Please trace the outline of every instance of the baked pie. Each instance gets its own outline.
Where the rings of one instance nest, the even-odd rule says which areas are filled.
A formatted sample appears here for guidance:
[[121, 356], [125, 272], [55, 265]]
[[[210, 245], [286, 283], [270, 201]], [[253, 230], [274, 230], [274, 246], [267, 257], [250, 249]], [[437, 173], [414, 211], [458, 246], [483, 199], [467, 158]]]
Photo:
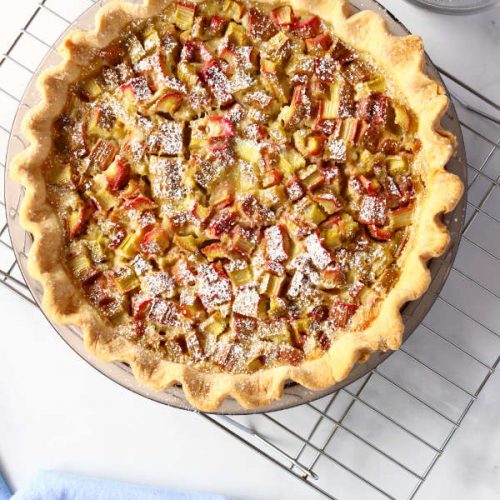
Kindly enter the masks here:
[[24, 124], [30, 146], [14, 160], [13, 175], [27, 188], [22, 207], [22, 225], [35, 236], [30, 256], [30, 272], [44, 285], [44, 308], [55, 321], [80, 326], [87, 346], [101, 359], [127, 361], [138, 379], [159, 391], [179, 382], [194, 407], [214, 411], [226, 396], [234, 397], [245, 407], [263, 406], [280, 397], [288, 378], [312, 389], [326, 388], [345, 377], [354, 365], [376, 350], [397, 349], [402, 339], [401, 305], [422, 295], [430, 282], [426, 261], [444, 252], [449, 235], [437, 216], [452, 209], [463, 192], [460, 180], [443, 169], [454, 150], [454, 138], [438, 126], [448, 102], [441, 86], [423, 74], [424, 52], [419, 37], [392, 37], [379, 15], [366, 11], [350, 16], [346, 4], [340, 0], [283, 3], [216, 0], [204, 2], [147, 0], [142, 6], [113, 1], [99, 11], [94, 32], [72, 32], [62, 45], [63, 63], [43, 73], [39, 81], [43, 101], [31, 111]]

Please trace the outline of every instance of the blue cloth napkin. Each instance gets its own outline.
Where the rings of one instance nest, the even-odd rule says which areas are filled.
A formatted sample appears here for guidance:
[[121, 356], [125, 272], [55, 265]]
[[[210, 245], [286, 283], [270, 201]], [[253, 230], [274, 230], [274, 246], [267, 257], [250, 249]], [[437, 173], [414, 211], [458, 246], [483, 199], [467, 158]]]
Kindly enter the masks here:
[[6, 500], [10, 499], [11, 495], [10, 489], [9, 488], [1, 474], [0, 475], [0, 500]]
[[40, 471], [29, 484], [18, 491], [12, 496], [12, 500], [230, 500], [226, 497], [217, 495], [197, 493], [168, 491], [161, 489], [86, 477], [50, 471]]

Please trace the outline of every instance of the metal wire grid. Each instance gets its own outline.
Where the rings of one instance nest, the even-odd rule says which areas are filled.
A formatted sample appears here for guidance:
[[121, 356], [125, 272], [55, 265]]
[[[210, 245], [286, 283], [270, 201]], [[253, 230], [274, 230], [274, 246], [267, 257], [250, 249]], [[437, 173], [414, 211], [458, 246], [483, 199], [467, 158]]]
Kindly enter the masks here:
[[[496, 312], [500, 303], [500, 123], [493, 115], [500, 107], [440, 69], [457, 103], [469, 159], [468, 211], [459, 251], [447, 283], [427, 317], [402, 348], [370, 374], [332, 395], [312, 403], [276, 413], [237, 417], [199, 414], [330, 499], [386, 498], [397, 499], [415, 496], [500, 361], [500, 320]], [[85, 9], [93, 4], [95, 0], [42, 0], [5, 54], [0, 58], [0, 105], [4, 111], [0, 119], [0, 153], [5, 157], [10, 128], [23, 90], [39, 62], [62, 31]], [[0, 283], [35, 305], [14, 258], [3, 209], [0, 215]]]

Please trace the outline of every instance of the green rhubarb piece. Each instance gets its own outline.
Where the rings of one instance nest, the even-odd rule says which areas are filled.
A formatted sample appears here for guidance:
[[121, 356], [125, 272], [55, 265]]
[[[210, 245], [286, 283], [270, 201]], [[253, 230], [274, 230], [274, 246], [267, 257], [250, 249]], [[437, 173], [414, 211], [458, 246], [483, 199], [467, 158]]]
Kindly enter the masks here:
[[270, 273], [267, 273], [263, 276], [260, 289], [261, 293], [270, 297], [274, 297], [279, 296], [283, 286], [285, 280], [285, 276], [277, 276]]
[[227, 320], [221, 316], [221, 314], [217, 311], [209, 316], [207, 319], [200, 324], [200, 329], [205, 333], [217, 337], [225, 331], [227, 327]]
[[252, 282], [253, 280], [253, 275], [251, 267], [247, 267], [239, 270], [230, 271], [228, 274], [234, 286], [238, 287], [243, 286]]
[[243, 139], [236, 139], [235, 144], [235, 151], [239, 158], [243, 160], [253, 164], [257, 164], [261, 161], [261, 157], [258, 145], [255, 142]]
[[53, 165], [50, 169], [48, 175], [48, 180], [49, 184], [58, 185], [64, 185], [70, 183], [71, 181], [72, 174], [70, 165]]
[[139, 40], [136, 36], [132, 34], [128, 38], [126, 43], [130, 58], [133, 64], [136, 64], [142, 59], [146, 56], [146, 53], [143, 46]]
[[120, 292], [124, 294], [129, 292], [135, 289], [140, 287], [140, 282], [134, 270], [130, 266], [126, 266], [119, 269], [115, 274], [115, 281]]
[[159, 48], [160, 48], [161, 42], [158, 32], [154, 29], [150, 29], [145, 32], [143, 42], [144, 49], [148, 52], [151, 52]]
[[178, 2], [174, 14], [172, 22], [182, 31], [189, 30], [193, 25], [194, 18], [195, 14], [195, 5], [186, 3], [185, 4]]
[[387, 161], [388, 169], [391, 176], [404, 175], [408, 175], [409, 171], [407, 160], [399, 156], [388, 156]]
[[260, 190], [260, 197], [261, 201], [267, 208], [271, 208], [275, 207], [284, 203], [287, 199], [284, 186], [280, 185], [276, 185], [265, 189]]
[[78, 278], [85, 278], [92, 269], [92, 263], [86, 253], [81, 253], [68, 260], [68, 264], [70, 269], [74, 275]]
[[96, 79], [92, 78], [83, 83], [83, 88], [87, 94], [91, 99], [94, 99], [98, 97], [103, 91], [102, 87], [99, 84]]
[[192, 235], [181, 236], [179, 235], [174, 235], [173, 242], [175, 244], [188, 251], [193, 253], [198, 251], [198, 244], [196, 238]]
[[126, 236], [120, 245], [116, 250], [118, 255], [126, 259], [132, 259], [139, 251], [140, 243], [142, 238], [140, 233], [131, 233]]
[[389, 226], [391, 230], [396, 230], [408, 226], [412, 223], [413, 215], [413, 208], [410, 204], [410, 206], [400, 208], [389, 212]]
[[342, 239], [340, 230], [338, 226], [325, 230], [323, 234], [325, 244], [328, 248], [333, 250], [341, 245]]
[[393, 106], [395, 114], [394, 120], [395, 124], [399, 125], [404, 132], [406, 132], [409, 130], [411, 121], [410, 116], [406, 109], [402, 106], [393, 102]]
[[[244, 11], [243, 5], [238, 2], [230, 0], [226, 0], [224, 4], [223, 9], [224, 13], [233, 19], [233, 20], [238, 22], [241, 21]], [[241, 26], [235, 23], [230, 22], [230, 26], [232, 24], [241, 28]], [[227, 31], [226, 34], [227, 36]]]
[[[228, 25], [226, 29], [225, 36], [238, 45], [244, 45], [247, 41], [247, 37], [244, 30], [241, 25], [231, 21]], [[233, 1], [229, 3], [234, 3]]]
[[318, 225], [326, 219], [326, 214], [322, 210], [318, 204], [312, 201], [305, 209], [303, 213], [304, 218], [306, 221], [315, 225]]

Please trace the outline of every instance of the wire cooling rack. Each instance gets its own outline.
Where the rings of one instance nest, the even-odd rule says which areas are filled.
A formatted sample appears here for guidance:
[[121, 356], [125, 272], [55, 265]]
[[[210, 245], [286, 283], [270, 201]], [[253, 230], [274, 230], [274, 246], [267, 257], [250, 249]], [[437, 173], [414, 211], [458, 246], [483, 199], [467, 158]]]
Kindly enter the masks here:
[[[368, 375], [332, 395], [312, 403], [275, 413], [236, 417], [200, 415], [327, 497], [333, 499], [385, 498], [403, 499], [415, 496], [500, 361], [500, 239], [500, 136], [499, 105], [487, 99], [445, 71], [439, 69], [456, 103], [467, 151], [469, 180], [466, 222], [456, 260], [446, 284], [427, 317], [399, 351]], [[5, 158], [12, 122], [23, 91], [40, 61], [60, 34], [85, 9], [93, 4], [95, 0], [42, 0], [0, 61], [0, 157]], [[5, 209], [0, 214], [0, 283], [35, 305], [16, 263], [7, 229]], [[2, 174], [0, 188], [3, 192]]]

